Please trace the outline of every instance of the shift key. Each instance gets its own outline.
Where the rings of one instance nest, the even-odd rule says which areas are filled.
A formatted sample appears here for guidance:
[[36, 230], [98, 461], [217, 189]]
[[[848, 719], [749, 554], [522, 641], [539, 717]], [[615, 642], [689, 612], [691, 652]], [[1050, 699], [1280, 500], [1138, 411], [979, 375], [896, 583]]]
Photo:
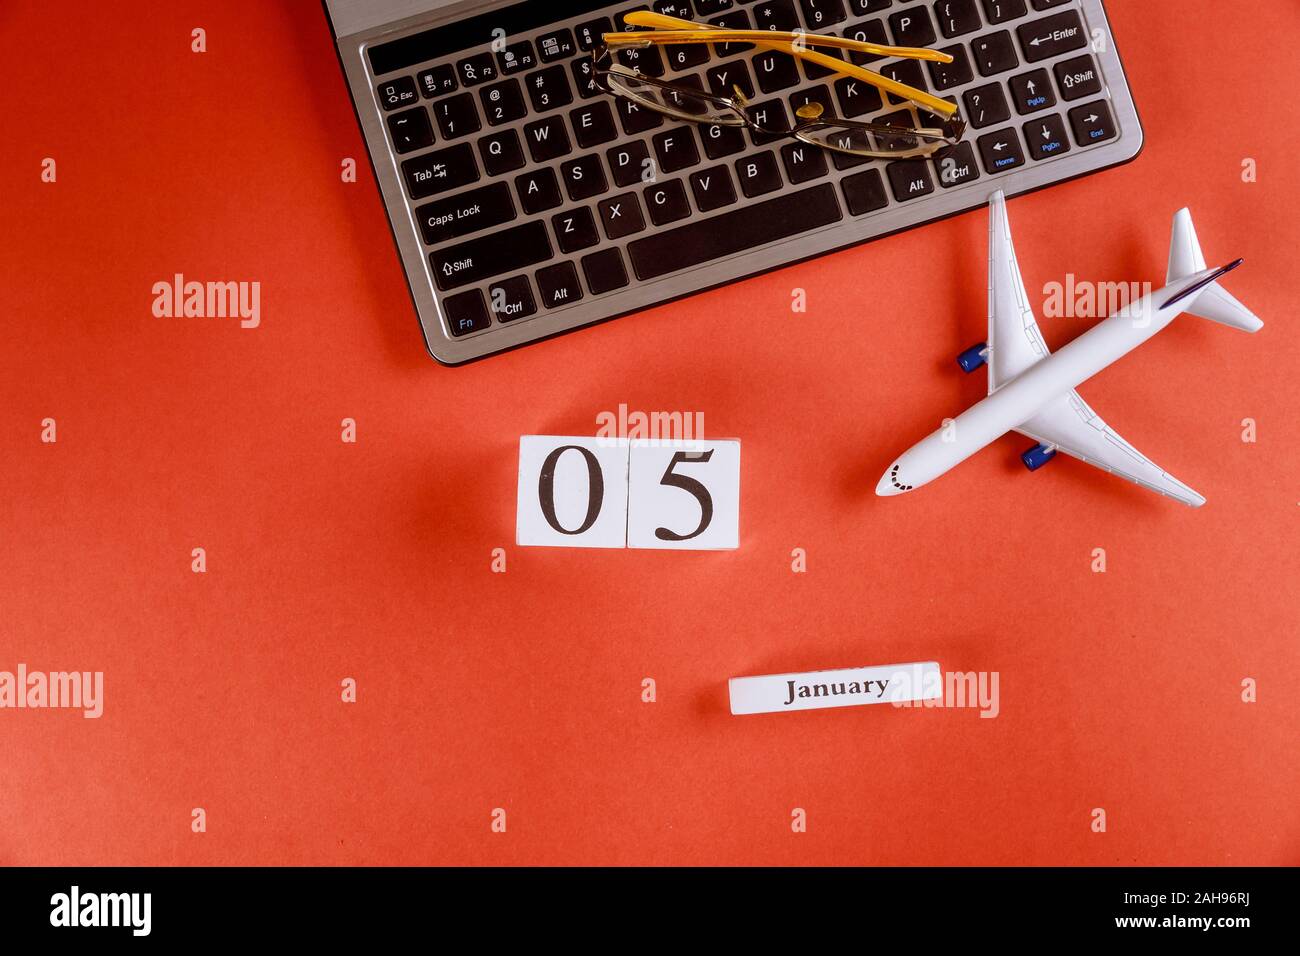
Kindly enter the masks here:
[[551, 258], [552, 252], [544, 224], [540, 221], [533, 221], [461, 243], [444, 247], [430, 253], [429, 259], [438, 289], [445, 291], [481, 281], [504, 273], [517, 271]]

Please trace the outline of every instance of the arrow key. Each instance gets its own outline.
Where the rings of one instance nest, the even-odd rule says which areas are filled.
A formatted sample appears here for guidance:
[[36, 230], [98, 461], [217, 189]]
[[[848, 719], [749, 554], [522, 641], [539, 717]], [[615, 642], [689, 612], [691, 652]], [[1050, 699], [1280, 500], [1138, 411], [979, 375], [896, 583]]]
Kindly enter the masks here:
[[1022, 129], [1032, 159], [1039, 161], [1068, 152], [1071, 148], [1066, 133], [1064, 122], [1059, 115], [1053, 114], [1025, 124]]
[[1024, 115], [1054, 106], [1057, 101], [1046, 69], [1039, 69], [1012, 77], [1008, 82], [1017, 110], [1020, 114]]
[[986, 171], [992, 174], [1007, 171], [1024, 165], [1025, 158], [1015, 131], [1012, 127], [980, 137], [977, 142]]
[[1068, 112], [1076, 142], [1082, 147], [1114, 138], [1118, 134], [1108, 105], [1105, 100], [1100, 100], [1074, 108]]

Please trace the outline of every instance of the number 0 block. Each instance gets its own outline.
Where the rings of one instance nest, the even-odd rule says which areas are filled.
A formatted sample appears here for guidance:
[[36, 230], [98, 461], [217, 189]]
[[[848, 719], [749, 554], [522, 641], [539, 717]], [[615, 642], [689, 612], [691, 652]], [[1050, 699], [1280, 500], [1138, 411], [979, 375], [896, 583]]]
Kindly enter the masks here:
[[633, 548], [716, 550], [738, 548], [740, 455], [739, 441], [663, 442], [632, 440], [630, 454], [627, 546]]
[[534, 435], [521, 437], [517, 507], [517, 545], [604, 548], [626, 547], [629, 449], [627, 440]]

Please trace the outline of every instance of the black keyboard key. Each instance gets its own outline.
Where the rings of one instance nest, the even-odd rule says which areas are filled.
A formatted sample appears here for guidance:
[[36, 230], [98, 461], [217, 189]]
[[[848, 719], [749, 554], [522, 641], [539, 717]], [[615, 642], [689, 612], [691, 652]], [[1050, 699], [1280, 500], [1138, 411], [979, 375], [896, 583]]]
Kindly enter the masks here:
[[[804, 73], [809, 81], [815, 81], [833, 75], [842, 75], [816, 62], [801, 61]], [[814, 50], [833, 59], [843, 60], [842, 50], [830, 48]]]
[[937, 171], [940, 187], [951, 188], [979, 179], [980, 174], [971, 144], [966, 141], [937, 151], [932, 159]]
[[923, 6], [898, 11], [890, 15], [888, 19], [895, 46], [922, 47], [929, 46], [936, 42], [937, 36], [928, 9]]
[[490, 125], [495, 126], [515, 121], [527, 115], [527, 108], [517, 79], [508, 79], [499, 83], [484, 87], [479, 91], [484, 113]]
[[571, 111], [569, 115], [570, 123], [573, 127], [575, 138], [580, 148], [587, 149], [616, 139], [618, 135], [614, 122], [612, 108], [607, 100], [600, 100]]
[[782, 146], [781, 155], [787, 178], [792, 185], [799, 185], [811, 181], [827, 174], [829, 170], [826, 158], [826, 151], [820, 147], [798, 141]]
[[[920, 61], [912, 60], [900, 60], [887, 64], [878, 71], [883, 75], [898, 82], [923, 90], [927, 90]], [[890, 93], [885, 93], [886, 99], [890, 105], [904, 103], [909, 101]]]
[[579, 207], [553, 216], [551, 221], [561, 252], [570, 253], [597, 245], [600, 241], [594, 218], [590, 209], [586, 207]]
[[722, 12], [732, 7], [735, 0], [694, 0], [696, 9], [699, 15], [706, 16]]
[[572, 33], [567, 29], [559, 29], [547, 33], [538, 38], [537, 47], [539, 58], [542, 63], [551, 63], [572, 56], [578, 51]]
[[655, 135], [652, 139], [659, 170], [664, 173], [674, 173], [699, 163], [700, 158], [692, 127], [683, 124]]
[[457, 72], [462, 84], [467, 87], [474, 86], [498, 79], [498, 74], [496, 65], [491, 53], [486, 52], [458, 61], [457, 66]]
[[458, 337], [468, 333], [482, 331], [490, 327], [491, 321], [480, 290], [471, 290], [441, 300], [450, 334]]
[[629, 192], [606, 198], [598, 203], [598, 212], [604, 230], [609, 240], [617, 240], [644, 230], [645, 224], [637, 197], [634, 193]]
[[791, 127], [785, 104], [780, 100], [769, 100], [749, 106], [748, 114], [762, 129], [771, 132], [758, 132], [752, 129], [748, 131], [749, 137], [755, 146], [762, 146], [786, 138], [787, 132]]
[[655, 12], [665, 16], [675, 17], [681, 19], [693, 19], [694, 13], [690, 0], [655, 0], [653, 7]]
[[886, 9], [890, 7], [892, 0], [848, 0], [848, 5], [851, 16], [860, 17]]
[[1073, 108], [1068, 113], [1076, 142], [1081, 146], [1105, 141], [1116, 137], [1117, 131], [1109, 106], [1105, 100], [1099, 100], [1092, 103]]
[[1035, 62], [1088, 46], [1089, 39], [1078, 12], [1072, 9], [1019, 26], [1017, 30], [1025, 57], [1030, 62]]
[[602, 34], [613, 31], [613, 26], [609, 18], [600, 18], [579, 24], [575, 29], [576, 42], [580, 50], [584, 52], [589, 52], [603, 43]]
[[709, 212], [737, 202], [737, 196], [727, 166], [717, 166], [693, 173], [688, 177], [699, 212]]
[[1064, 100], [1071, 101], [1101, 92], [1101, 82], [1096, 64], [1090, 53], [1055, 64], [1053, 68], [1055, 73], [1058, 87]]
[[1068, 152], [1071, 148], [1062, 117], [1056, 114], [1051, 114], [1025, 124], [1022, 129], [1030, 157], [1036, 161], [1047, 159]]
[[417, 73], [416, 82], [424, 98], [431, 98], [455, 91], [458, 87], [455, 69], [451, 64], [442, 64]]
[[953, 61], [947, 64], [928, 61], [927, 66], [935, 91], [942, 91], [971, 82], [974, 78], [973, 70], [964, 46], [958, 45], [944, 48], [940, 51], [953, 56]]
[[508, 185], [502, 181], [426, 204], [416, 208], [414, 212], [426, 245], [437, 245], [482, 229], [498, 226], [515, 219], [516, 213]]
[[573, 77], [575, 87], [580, 97], [586, 99], [602, 95], [602, 91], [594, 82], [594, 73], [590, 57], [580, 57], [571, 62], [570, 67]]
[[712, 161], [741, 151], [745, 148], [745, 142], [743, 128], [738, 126], [715, 125], [700, 126], [700, 132], [706, 156]]
[[498, 175], [523, 167], [526, 162], [517, 131], [510, 129], [487, 135], [478, 140], [478, 148], [485, 171], [490, 175]]
[[498, 65], [503, 75], [512, 75], [534, 68], [537, 64], [531, 43], [527, 40], [523, 40], [507, 45], [497, 56]]
[[832, 184], [825, 183], [804, 189], [785, 193], [762, 202], [745, 204], [731, 211], [634, 240], [627, 248], [636, 277], [643, 281], [796, 235], [840, 221], [843, 215]]
[[1056, 101], [1049, 76], [1044, 68], [1012, 77], [1007, 81], [1018, 113], [1024, 115], [1054, 106]]
[[742, 191], [746, 197], [751, 198], [782, 188], [782, 181], [776, 159], [773, 153], [766, 151], [736, 160], [734, 166]]
[[832, 113], [834, 109], [829, 88], [823, 85], [814, 87], [796, 92], [789, 97], [790, 109], [798, 120], [798, 110], [812, 102], [820, 105], [824, 114]]
[[643, 197], [651, 222], [655, 225], [659, 226], [683, 219], [690, 215], [690, 208], [682, 181], [675, 179], [648, 186], [643, 192]]
[[[861, 42], [873, 43], [879, 45], [890, 45], [890, 40], [887, 34], [883, 20], [872, 20], [846, 30], [844, 35], [848, 38]], [[866, 65], [882, 59], [880, 55], [851, 51], [849, 55], [849, 61], [857, 65]]]
[[473, 96], [467, 92], [446, 98], [432, 104], [431, 108], [443, 138], [448, 140], [476, 132], [482, 127]]
[[560, 167], [560, 175], [570, 199], [576, 202], [598, 195], [608, 190], [608, 183], [598, 154], [590, 154], [563, 163]]
[[550, 309], [573, 303], [582, 299], [583, 294], [574, 265], [569, 262], [562, 262], [538, 271], [535, 276], [540, 293], [543, 307]]
[[1024, 16], [1027, 12], [1025, 0], [982, 0], [986, 18], [991, 25], [995, 25]]
[[507, 322], [530, 316], [535, 313], [537, 308], [527, 276], [520, 275], [498, 281], [488, 288], [489, 309], [498, 322]]
[[945, 38], [953, 38], [976, 31], [982, 26], [975, 0], [938, 0], [934, 4], [934, 11], [940, 30]]
[[662, 126], [665, 120], [664, 114], [645, 106], [640, 106], [623, 97], [618, 97], [615, 101], [615, 109], [625, 134], [631, 136]]
[[572, 148], [562, 116], [554, 115], [526, 125], [524, 129], [524, 137], [534, 162], [543, 163], [568, 154]]
[[853, 118], [877, 112], [884, 106], [877, 88], [857, 78], [845, 76], [836, 81], [834, 87], [840, 114], [845, 118]]
[[[746, 30], [752, 28], [747, 11], [738, 9], [712, 19], [708, 21], [710, 25], [720, 29], [729, 30]], [[718, 56], [723, 58], [753, 50], [752, 44], [731, 42], [714, 44], [715, 51]]]
[[620, 187], [626, 187], [644, 181], [653, 181], [656, 177], [656, 168], [654, 162], [650, 157], [648, 145], [643, 141], [636, 140], [607, 150], [606, 156], [615, 184]]
[[1013, 127], [981, 136], [977, 141], [985, 169], [991, 174], [1003, 172], [1024, 165], [1025, 159], [1019, 140]]
[[755, 29], [767, 30], [781, 32], [790, 32], [799, 29], [799, 23], [792, 0], [766, 0], [753, 8], [753, 13]]
[[651, 45], [646, 47], [622, 49], [615, 54], [616, 61], [646, 76], [654, 78], [661, 77], [665, 70], [663, 59], [659, 47]]
[[519, 197], [521, 206], [526, 213], [533, 214], [558, 207], [562, 201], [558, 180], [553, 170], [549, 168], [542, 168], [523, 174], [515, 179], [516, 192]]
[[586, 256], [581, 260], [588, 287], [593, 295], [598, 295], [624, 287], [629, 284], [628, 274], [624, 265], [621, 252], [616, 248], [609, 248]]
[[887, 170], [894, 196], [897, 201], [903, 202], [930, 194], [935, 189], [927, 161], [923, 159], [909, 159], [888, 163]]
[[970, 90], [963, 94], [965, 109], [964, 115], [973, 128], [978, 129], [1006, 121], [1010, 118], [1010, 109], [1001, 85], [997, 82]]
[[675, 71], [681, 71], [695, 68], [709, 61], [709, 49], [707, 44], [695, 43], [693, 44], [677, 44], [665, 46], [665, 59], [668, 69]]
[[434, 143], [434, 134], [426, 111], [422, 106], [390, 115], [387, 119], [387, 123], [395, 151], [400, 154], [424, 148]]
[[409, 77], [403, 76], [379, 85], [377, 89], [378, 98], [382, 107], [386, 112], [397, 108], [412, 105], [419, 100], [414, 81]]
[[1043, 11], [1072, 1], [1070, 0], [1032, 0], [1033, 6], [1036, 11]]
[[713, 67], [705, 71], [706, 82], [710, 91], [717, 97], [731, 98], [735, 97], [735, 90], [737, 86], [748, 99], [754, 95], [754, 87], [744, 60], [733, 60]]
[[552, 251], [544, 223], [540, 221], [532, 221], [500, 231], [441, 248], [430, 253], [430, 263], [438, 288], [444, 291], [516, 271], [551, 258]]
[[841, 185], [850, 214], [857, 216], [885, 207], [888, 203], [881, 175], [878, 169], [871, 169], [848, 176], [841, 180]]
[[472, 148], [467, 144], [459, 144], [446, 148], [433, 151], [405, 161], [401, 164], [409, 195], [417, 200], [473, 183], [479, 179], [479, 172]]
[[979, 38], [971, 42], [972, 55], [980, 75], [988, 77], [1016, 68], [1019, 64], [1011, 34], [1007, 31], [999, 31]]
[[764, 51], [753, 58], [752, 64], [759, 88], [766, 95], [798, 85], [800, 81], [795, 58], [786, 53], [777, 51]]
[[557, 65], [532, 73], [524, 80], [534, 112], [541, 112], [569, 105], [574, 99], [564, 66]]
[[804, 24], [810, 32], [822, 32], [846, 19], [846, 13], [842, 0], [800, 0], [800, 4], [803, 14]]

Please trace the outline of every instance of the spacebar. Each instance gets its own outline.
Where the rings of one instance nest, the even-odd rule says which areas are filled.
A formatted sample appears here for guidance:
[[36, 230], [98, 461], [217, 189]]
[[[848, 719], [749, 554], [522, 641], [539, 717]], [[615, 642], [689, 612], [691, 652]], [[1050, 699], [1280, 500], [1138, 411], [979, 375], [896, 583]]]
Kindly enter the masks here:
[[651, 279], [839, 221], [843, 216], [832, 185], [827, 183], [751, 205], [717, 216], [636, 240], [627, 247], [637, 277], [641, 280]]

